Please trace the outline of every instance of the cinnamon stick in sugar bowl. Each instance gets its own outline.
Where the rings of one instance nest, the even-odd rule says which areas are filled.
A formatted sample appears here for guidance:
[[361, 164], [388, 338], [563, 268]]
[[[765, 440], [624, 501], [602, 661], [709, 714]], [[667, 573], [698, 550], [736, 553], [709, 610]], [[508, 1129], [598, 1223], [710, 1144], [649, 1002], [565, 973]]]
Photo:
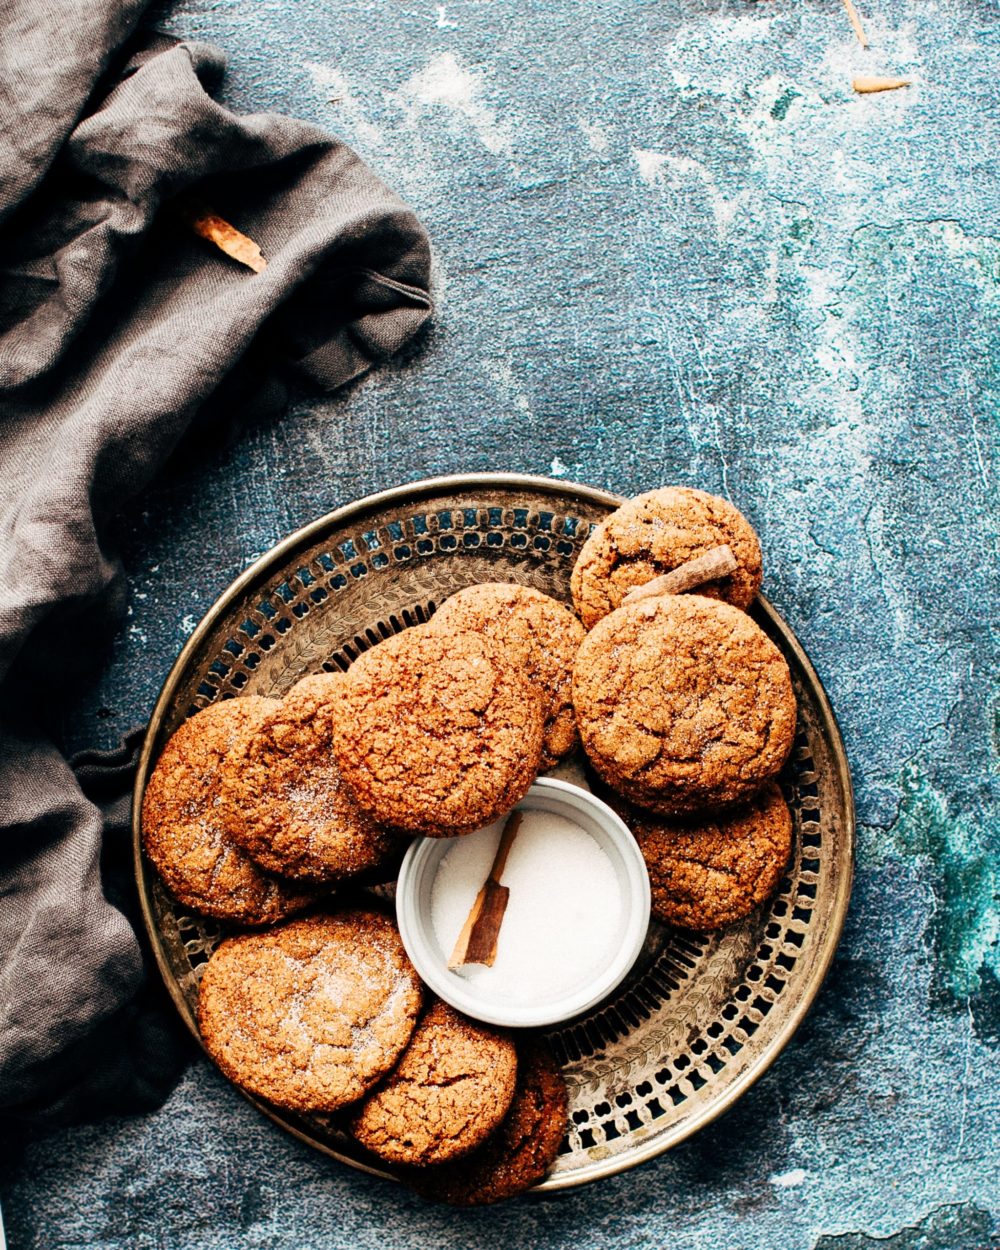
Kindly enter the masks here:
[[476, 925], [467, 923], [494, 865], [506, 818], [460, 838], [426, 838], [412, 843], [401, 869], [396, 897], [400, 934], [415, 968], [434, 992], [466, 1015], [494, 1024], [516, 1027], [538, 1027], [569, 1019], [595, 1006], [621, 982], [640, 954], [651, 914], [649, 884], [644, 861], [628, 828], [612, 809], [591, 793], [555, 778], [540, 778], [514, 811], [519, 817], [496, 885], [507, 891], [495, 935], [491, 963], [455, 960]]

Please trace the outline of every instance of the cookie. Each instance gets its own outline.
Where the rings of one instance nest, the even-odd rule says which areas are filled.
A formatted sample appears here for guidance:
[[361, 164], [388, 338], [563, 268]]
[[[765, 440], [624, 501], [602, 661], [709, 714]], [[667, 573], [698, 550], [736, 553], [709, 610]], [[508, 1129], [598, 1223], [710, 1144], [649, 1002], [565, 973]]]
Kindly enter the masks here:
[[378, 1090], [369, 1096], [351, 1122], [351, 1132], [363, 1146], [389, 1163], [408, 1165], [435, 1165], [463, 1156], [480, 1145], [505, 1117], [514, 1095], [517, 1066], [515, 1045], [505, 1034], [470, 1021], [443, 1002], [435, 1002], [419, 1024], [395, 1071]]
[[415, 1027], [422, 1000], [421, 982], [407, 957], [394, 923], [376, 911], [353, 910], [293, 920], [265, 932], [241, 935], [224, 941], [211, 956], [201, 980], [198, 1012], [199, 1026], [205, 1048], [226, 1076], [246, 1090], [281, 1107], [297, 1111], [332, 1111], [361, 1097], [395, 1066]]
[[666, 487], [639, 495], [615, 511], [591, 533], [581, 551], [571, 576], [571, 590], [577, 612], [588, 629], [620, 605], [629, 591], [720, 545], [729, 545], [739, 565], [731, 575], [698, 587], [701, 596], [720, 599], [741, 608], [748, 608], [760, 588], [762, 572], [761, 551], [757, 535], [742, 514], [725, 499], [691, 488]]
[[745, 800], [779, 772], [791, 749], [796, 723], [796, 706], [788, 667], [778, 648], [748, 616], [730, 605], [696, 595], [654, 597], [623, 606], [599, 622], [581, 646], [574, 672], [574, 700], [583, 747], [596, 771], [612, 787], [636, 805], [665, 814], [682, 814], [721, 808]]
[[232, 838], [264, 869], [301, 882], [337, 882], [374, 868], [392, 856], [400, 841], [362, 811], [341, 776], [331, 749], [332, 726], [341, 698], [342, 674], [319, 674], [303, 679], [241, 734], [223, 765], [223, 792]]
[[275, 706], [274, 700], [250, 696], [213, 703], [184, 722], [166, 743], [146, 787], [142, 807], [142, 834], [144, 850], [173, 896], [185, 907], [224, 921], [250, 926], [275, 923], [308, 905], [316, 894], [274, 878], [260, 869], [233, 840], [226, 827], [221, 789], [221, 767], [238, 736]]
[[399, 829], [446, 837], [476, 830], [507, 812], [525, 795], [540, 767], [543, 721], [540, 698], [524, 676], [476, 634], [435, 631], [417, 626], [389, 639], [359, 657], [344, 676], [344, 688], [334, 726], [333, 744], [338, 764], [360, 805], [379, 822]]
[[511, 1108], [498, 1129], [478, 1150], [458, 1161], [405, 1173], [404, 1179], [423, 1196], [458, 1206], [475, 1206], [495, 1203], [518, 1194], [541, 1180], [555, 1160], [566, 1129], [568, 1112], [568, 1095], [561, 1071], [546, 1046], [537, 1040], [518, 1043], [518, 1078]]
[[635, 809], [622, 813], [640, 847], [649, 873], [653, 914], [662, 922], [679, 927], [704, 931], [716, 929], [746, 917], [774, 893], [786, 870], [792, 850], [792, 817], [778, 785], [772, 782], [746, 805], [721, 815], [691, 823], [670, 822]]
[[542, 697], [544, 724], [542, 768], [547, 770], [572, 751], [578, 741], [572, 704], [572, 667], [585, 632], [580, 622], [563, 604], [533, 588], [503, 583], [485, 583], [467, 587], [447, 600], [432, 618], [430, 628], [436, 632], [470, 631], [503, 648], [514, 666], [526, 676]]

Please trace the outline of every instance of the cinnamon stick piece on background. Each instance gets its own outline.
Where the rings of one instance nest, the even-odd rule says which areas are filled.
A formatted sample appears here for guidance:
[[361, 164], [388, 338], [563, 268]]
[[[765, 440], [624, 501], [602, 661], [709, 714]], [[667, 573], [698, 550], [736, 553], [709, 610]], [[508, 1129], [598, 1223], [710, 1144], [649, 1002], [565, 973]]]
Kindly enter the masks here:
[[871, 76], [857, 76], [852, 81], [853, 90], [858, 93], [873, 93], [894, 90], [911, 85], [910, 80], [894, 78]]
[[226, 220], [203, 206], [183, 202], [180, 206], [181, 213], [196, 234], [212, 243], [227, 255], [256, 273], [260, 273], [267, 265], [266, 259], [262, 256], [260, 247], [249, 237], [240, 232]]
[[859, 15], [852, 0], [844, 0], [844, 4], [853, 28], [858, 39], [862, 47], [867, 49], [870, 45]]

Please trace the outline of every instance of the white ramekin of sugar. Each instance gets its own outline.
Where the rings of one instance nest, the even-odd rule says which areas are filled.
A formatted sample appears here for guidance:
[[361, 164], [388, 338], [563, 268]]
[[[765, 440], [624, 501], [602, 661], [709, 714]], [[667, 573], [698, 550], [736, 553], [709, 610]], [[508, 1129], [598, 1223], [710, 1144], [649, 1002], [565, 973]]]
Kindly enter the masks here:
[[641, 952], [651, 914], [649, 881], [641, 852], [626, 825], [614, 811], [590, 792], [555, 778], [539, 778], [516, 808], [523, 816], [500, 881], [510, 890], [492, 967], [474, 963], [452, 970], [447, 966], [454, 944], [490, 869], [505, 819], [460, 838], [418, 838], [409, 848], [400, 871], [396, 894], [397, 917], [403, 942], [418, 973], [434, 993], [468, 1016], [493, 1024], [512, 1027], [539, 1027], [567, 1020], [591, 1009], [620, 984]]

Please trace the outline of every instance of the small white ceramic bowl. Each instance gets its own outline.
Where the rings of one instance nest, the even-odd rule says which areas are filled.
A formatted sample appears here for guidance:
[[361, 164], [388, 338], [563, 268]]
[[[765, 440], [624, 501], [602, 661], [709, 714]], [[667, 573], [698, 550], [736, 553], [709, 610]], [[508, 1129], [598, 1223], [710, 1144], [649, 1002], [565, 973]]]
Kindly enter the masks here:
[[431, 893], [438, 866], [455, 841], [447, 838], [417, 838], [409, 848], [400, 869], [396, 893], [397, 917], [402, 940], [416, 970], [433, 992], [466, 1015], [492, 1024], [511, 1027], [535, 1027], [556, 1024], [589, 1010], [613, 991], [628, 973], [642, 949], [650, 917], [650, 888], [645, 864], [634, 838], [618, 815], [593, 794], [567, 782], [548, 777], [537, 779], [517, 809], [540, 810], [564, 816], [586, 830], [609, 857], [618, 876], [623, 903], [618, 933], [608, 961], [587, 984], [565, 997], [542, 1004], [520, 1005], [493, 999], [484, 985], [470, 981], [447, 968], [448, 952], [442, 951], [431, 922]]

